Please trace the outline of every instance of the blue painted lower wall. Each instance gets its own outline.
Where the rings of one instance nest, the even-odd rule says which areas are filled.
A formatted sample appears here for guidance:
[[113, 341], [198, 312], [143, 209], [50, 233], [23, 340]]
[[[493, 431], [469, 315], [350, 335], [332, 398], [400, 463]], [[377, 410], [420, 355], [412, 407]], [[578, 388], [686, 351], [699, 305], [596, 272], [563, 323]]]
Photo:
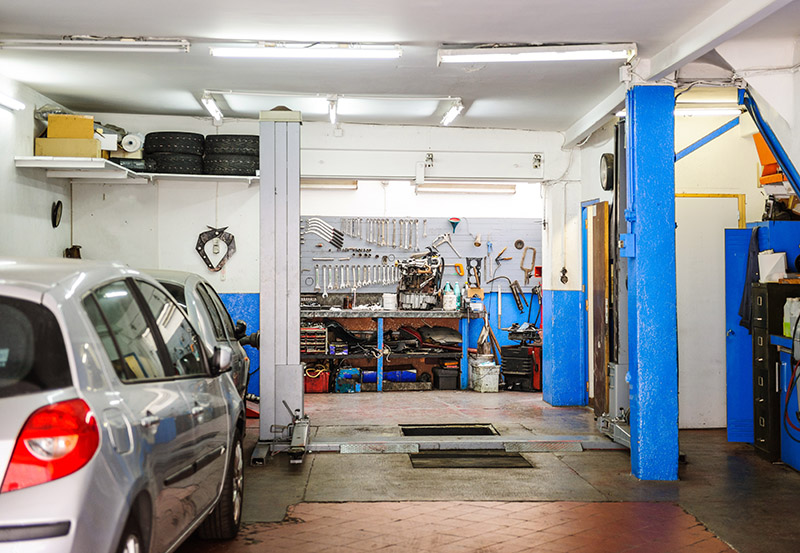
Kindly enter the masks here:
[[[259, 293], [228, 293], [226, 294], [219, 294], [222, 301], [228, 310], [234, 322], [238, 320], [243, 320], [247, 325], [247, 333], [250, 334], [259, 330]], [[245, 350], [250, 360], [250, 376], [247, 392], [258, 395], [260, 388], [258, 374], [260, 363], [259, 351], [249, 346], [245, 346]]]
[[581, 323], [581, 291], [563, 291], [543, 290], [543, 348], [542, 352], [543, 364], [543, 399], [554, 406], [586, 405], [586, 377], [581, 359], [582, 354]]

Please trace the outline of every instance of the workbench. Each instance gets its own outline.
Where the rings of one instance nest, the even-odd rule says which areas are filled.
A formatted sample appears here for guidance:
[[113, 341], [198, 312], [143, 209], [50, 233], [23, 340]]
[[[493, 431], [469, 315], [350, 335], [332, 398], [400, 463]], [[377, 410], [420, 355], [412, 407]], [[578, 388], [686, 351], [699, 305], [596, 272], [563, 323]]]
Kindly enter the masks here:
[[[460, 363], [460, 389], [467, 389], [469, 369], [468, 360], [468, 325], [471, 314], [469, 311], [445, 311], [441, 310], [419, 311], [407, 311], [349, 310], [331, 310], [301, 309], [301, 319], [371, 319], [377, 322], [377, 350], [383, 350], [384, 320], [389, 319], [459, 319], [459, 331], [462, 337], [461, 352], [419, 353], [392, 353], [390, 357], [398, 359], [458, 359]], [[374, 357], [367, 354], [339, 355], [317, 354], [302, 354], [302, 360], [357, 359], [368, 359]], [[379, 392], [383, 391], [383, 376], [385, 356], [376, 357], [377, 367], [377, 388]]]

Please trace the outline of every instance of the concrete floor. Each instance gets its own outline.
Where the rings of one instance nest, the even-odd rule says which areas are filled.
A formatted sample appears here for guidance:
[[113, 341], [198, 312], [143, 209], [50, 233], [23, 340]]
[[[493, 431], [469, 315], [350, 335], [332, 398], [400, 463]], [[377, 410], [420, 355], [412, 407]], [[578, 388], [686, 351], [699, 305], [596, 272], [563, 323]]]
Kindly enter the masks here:
[[[681, 431], [681, 448], [688, 460], [681, 465], [679, 482], [641, 482], [630, 475], [630, 460], [627, 451], [604, 451], [523, 453], [535, 466], [530, 469], [413, 469], [406, 454], [351, 454], [321, 453], [308, 455], [303, 464], [290, 466], [282, 453], [269, 459], [264, 467], [247, 467], [244, 517], [245, 536], [261, 523], [283, 521], [290, 506], [306, 503], [443, 501], [478, 502], [526, 502], [662, 502], [677, 505], [702, 523], [712, 533], [741, 553], [798, 551], [800, 540], [800, 473], [783, 465], [773, 465], [758, 458], [748, 444], [728, 444], [723, 430]], [[595, 432], [592, 412], [583, 408], [552, 408], [541, 400], [541, 394], [508, 393], [482, 394], [471, 392], [380, 393], [306, 395], [306, 410], [315, 426], [315, 436], [359, 437], [373, 432], [377, 435], [393, 434], [396, 423], [467, 422], [493, 423], [501, 432], [526, 433], [537, 436], [585, 434]], [[179, 553], [229, 551], [224, 546], [190, 540]], [[255, 445], [258, 427], [251, 427], [247, 439], [248, 451]]]

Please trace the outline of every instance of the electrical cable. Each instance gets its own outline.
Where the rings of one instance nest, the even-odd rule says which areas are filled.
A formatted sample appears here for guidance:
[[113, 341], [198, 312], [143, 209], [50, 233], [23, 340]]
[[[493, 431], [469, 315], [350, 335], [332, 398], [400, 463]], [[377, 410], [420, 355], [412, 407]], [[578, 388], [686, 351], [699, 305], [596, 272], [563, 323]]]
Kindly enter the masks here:
[[[791, 398], [792, 394], [797, 388], [798, 376], [798, 369], [800, 366], [800, 359], [794, 365], [792, 373], [792, 378], [787, 390], [787, 393], [784, 402], [783, 416], [782, 419], [784, 429], [788, 437], [799, 444], [800, 440], [792, 435], [787, 424], [799, 432], [800, 430], [790, 419], [788, 411], [788, 405]], [[792, 362], [794, 359], [794, 343], [798, 327], [798, 323], [800, 323], [800, 316], [795, 322], [794, 327], [791, 333], [792, 343]]]

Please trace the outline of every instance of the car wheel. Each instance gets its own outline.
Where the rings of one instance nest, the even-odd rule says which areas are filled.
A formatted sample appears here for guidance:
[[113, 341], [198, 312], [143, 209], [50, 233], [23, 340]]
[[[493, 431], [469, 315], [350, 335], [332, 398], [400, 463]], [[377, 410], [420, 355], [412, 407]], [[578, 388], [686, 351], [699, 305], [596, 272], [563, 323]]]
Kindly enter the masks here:
[[127, 523], [123, 532], [118, 549], [117, 549], [119, 553], [144, 553], [143, 540], [138, 525], [132, 517]]
[[198, 533], [202, 539], [233, 539], [237, 534], [240, 526], [243, 501], [244, 481], [243, 475], [244, 459], [242, 441], [239, 431], [237, 431], [232, 444], [228, 469], [226, 473], [221, 496], [218, 503], [214, 509], [203, 522]]

